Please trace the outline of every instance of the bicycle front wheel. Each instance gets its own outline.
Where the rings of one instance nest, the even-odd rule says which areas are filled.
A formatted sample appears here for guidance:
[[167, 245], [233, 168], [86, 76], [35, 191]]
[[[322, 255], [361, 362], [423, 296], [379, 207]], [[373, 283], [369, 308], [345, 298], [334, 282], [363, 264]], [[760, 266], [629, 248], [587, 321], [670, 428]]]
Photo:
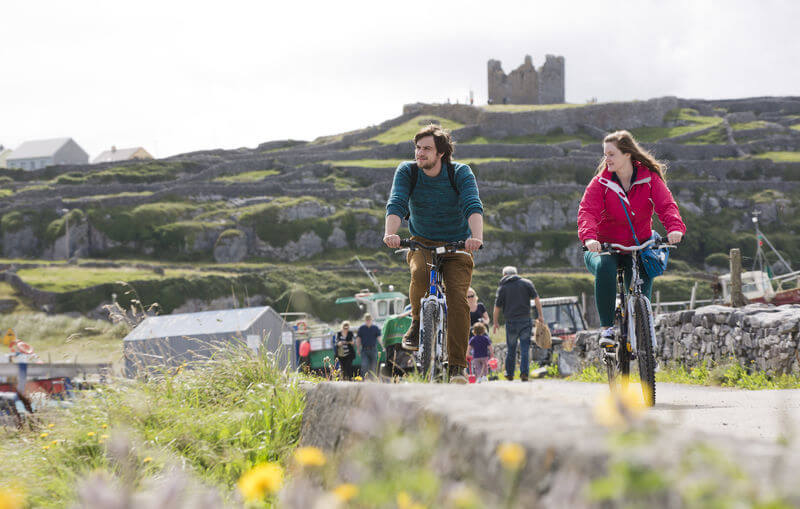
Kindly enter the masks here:
[[654, 344], [651, 328], [651, 322], [652, 318], [649, 311], [646, 300], [642, 297], [638, 297], [634, 304], [634, 315], [637, 344], [637, 357], [642, 388], [645, 404], [652, 407], [655, 403], [655, 363], [653, 343]]
[[438, 307], [437, 303], [433, 301], [427, 301], [422, 304], [421, 315], [420, 346], [420, 360], [424, 379], [432, 382], [435, 375], [434, 363], [435, 357], [435, 340], [438, 334], [438, 325], [437, 321]]

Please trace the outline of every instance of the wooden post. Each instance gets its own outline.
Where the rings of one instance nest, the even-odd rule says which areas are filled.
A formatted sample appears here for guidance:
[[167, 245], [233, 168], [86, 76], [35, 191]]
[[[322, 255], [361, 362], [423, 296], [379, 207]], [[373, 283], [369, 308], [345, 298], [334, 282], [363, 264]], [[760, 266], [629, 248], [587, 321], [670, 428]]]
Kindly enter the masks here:
[[696, 280], [691, 291], [691, 292], [689, 308], [690, 310], [694, 309], [695, 305], [696, 297], [696, 291], [698, 286], [698, 282]]
[[587, 310], [586, 305], [586, 293], [582, 291], [581, 296], [581, 310], [584, 320], [586, 320], [586, 314]]
[[734, 307], [742, 307], [747, 305], [747, 300], [742, 292], [742, 284], [741, 275], [742, 271], [741, 258], [741, 254], [739, 248], [735, 248], [730, 250], [729, 260], [730, 258], [731, 288], [731, 305]]
[[661, 302], [660, 295], [660, 290], [656, 290], [656, 314], [661, 314], [661, 307], [660, 300]]

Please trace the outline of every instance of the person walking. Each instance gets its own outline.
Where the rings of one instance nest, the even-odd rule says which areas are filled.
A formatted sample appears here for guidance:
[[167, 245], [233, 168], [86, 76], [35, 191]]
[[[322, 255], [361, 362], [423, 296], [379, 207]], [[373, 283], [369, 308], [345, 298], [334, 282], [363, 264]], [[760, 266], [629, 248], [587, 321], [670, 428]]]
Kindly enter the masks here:
[[353, 376], [353, 360], [355, 356], [354, 340], [353, 333], [350, 329], [350, 323], [347, 321], [343, 321], [339, 332], [338, 330], [335, 337], [336, 356], [339, 360], [342, 372], [342, 380], [351, 380]]
[[467, 298], [469, 306], [470, 318], [470, 325], [473, 326], [480, 321], [488, 328], [490, 321], [488, 313], [484, 303], [480, 302], [474, 289], [470, 287], [467, 293]]
[[488, 360], [495, 355], [492, 348], [491, 340], [486, 333], [486, 326], [481, 322], [477, 322], [473, 327], [473, 336], [469, 339], [469, 344], [472, 354], [472, 370], [474, 374], [479, 382], [485, 381], [488, 373]]
[[[686, 228], [674, 199], [666, 184], [665, 175], [666, 167], [640, 146], [628, 131], [621, 130], [607, 135], [603, 141], [604, 156], [598, 167], [594, 177], [587, 186], [579, 206], [577, 223], [579, 239], [585, 246], [584, 262], [587, 268], [595, 277], [594, 285], [596, 306], [603, 329], [599, 342], [601, 347], [609, 347], [615, 345], [614, 314], [616, 295], [616, 272], [618, 266], [624, 266], [625, 288], [629, 287], [632, 273], [632, 255], [619, 253], [606, 256], [600, 256], [601, 243], [615, 243], [627, 246], [636, 245], [634, 237], [642, 243], [653, 236], [652, 219], [654, 211], [667, 231], [667, 238], [670, 244], [678, 244], [685, 234]], [[643, 281], [642, 291], [650, 298], [652, 291], [652, 281], [641, 267], [639, 273]]]
[[540, 300], [533, 284], [530, 280], [519, 276], [515, 266], [505, 266], [502, 271], [502, 276], [497, 291], [493, 314], [493, 333], [498, 331], [499, 315], [502, 310], [505, 321], [507, 352], [505, 364], [505, 374], [507, 380], [513, 380], [516, 366], [516, 350], [518, 343], [520, 347], [520, 378], [523, 382], [528, 380], [529, 370], [529, 355], [533, 324], [531, 316], [531, 300], [534, 300], [538, 315], [537, 321], [543, 323], [543, 313]]
[[361, 372], [365, 380], [368, 376], [375, 378], [377, 373], [378, 339], [381, 335], [381, 330], [373, 322], [371, 314], [367, 313], [364, 316], [364, 324], [359, 327], [356, 337], [356, 344], [357, 350], [361, 356]]
[[[465, 241], [465, 252], [472, 253], [483, 245], [483, 207], [474, 175], [469, 166], [451, 160], [455, 148], [449, 132], [434, 124], [430, 124], [414, 135], [415, 161], [402, 162], [395, 171], [392, 188], [386, 207], [384, 242], [390, 248], [399, 249], [401, 240], [397, 233], [403, 218], [407, 218], [412, 240], [431, 246], [440, 246], [450, 242]], [[465, 375], [467, 344], [470, 326], [469, 307], [466, 296], [471, 283], [473, 260], [470, 254], [448, 253], [443, 255], [444, 261], [442, 272], [447, 301], [447, 345], [449, 364], [448, 370], [452, 383], [466, 383]], [[419, 350], [420, 309], [421, 301], [429, 287], [429, 264], [432, 256], [425, 250], [409, 251], [407, 258], [411, 274], [409, 297], [412, 308], [412, 324], [402, 341], [403, 348], [413, 351]]]

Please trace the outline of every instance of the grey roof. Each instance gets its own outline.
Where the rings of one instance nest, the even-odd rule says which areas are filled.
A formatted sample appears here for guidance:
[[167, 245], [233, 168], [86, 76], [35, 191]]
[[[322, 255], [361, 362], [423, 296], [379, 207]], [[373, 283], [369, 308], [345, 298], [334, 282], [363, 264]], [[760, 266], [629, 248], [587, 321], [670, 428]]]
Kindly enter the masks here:
[[91, 162], [94, 164], [105, 162], [124, 161], [128, 160], [135, 153], [143, 147], [135, 147], [131, 148], [108, 150], [103, 152]]
[[37, 158], [53, 156], [58, 150], [71, 140], [71, 138], [56, 138], [52, 139], [27, 141], [22, 143], [12, 154], [7, 160]]
[[124, 341], [171, 337], [194, 337], [215, 334], [233, 333], [247, 330], [257, 319], [271, 309], [267, 306], [246, 308], [168, 315], [152, 317], [148, 317], [125, 337]]

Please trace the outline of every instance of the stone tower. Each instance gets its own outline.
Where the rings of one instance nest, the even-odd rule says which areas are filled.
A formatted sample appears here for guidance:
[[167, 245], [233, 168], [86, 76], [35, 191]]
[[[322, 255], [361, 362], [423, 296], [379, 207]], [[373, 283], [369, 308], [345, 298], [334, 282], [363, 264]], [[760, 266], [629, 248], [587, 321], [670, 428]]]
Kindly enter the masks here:
[[501, 62], [497, 60], [488, 60], [488, 92], [489, 102], [493, 104], [548, 104], [564, 102], [564, 57], [559, 56], [547, 55], [545, 64], [537, 71], [533, 65], [531, 56], [526, 55], [522, 65], [507, 75], [502, 70]]

